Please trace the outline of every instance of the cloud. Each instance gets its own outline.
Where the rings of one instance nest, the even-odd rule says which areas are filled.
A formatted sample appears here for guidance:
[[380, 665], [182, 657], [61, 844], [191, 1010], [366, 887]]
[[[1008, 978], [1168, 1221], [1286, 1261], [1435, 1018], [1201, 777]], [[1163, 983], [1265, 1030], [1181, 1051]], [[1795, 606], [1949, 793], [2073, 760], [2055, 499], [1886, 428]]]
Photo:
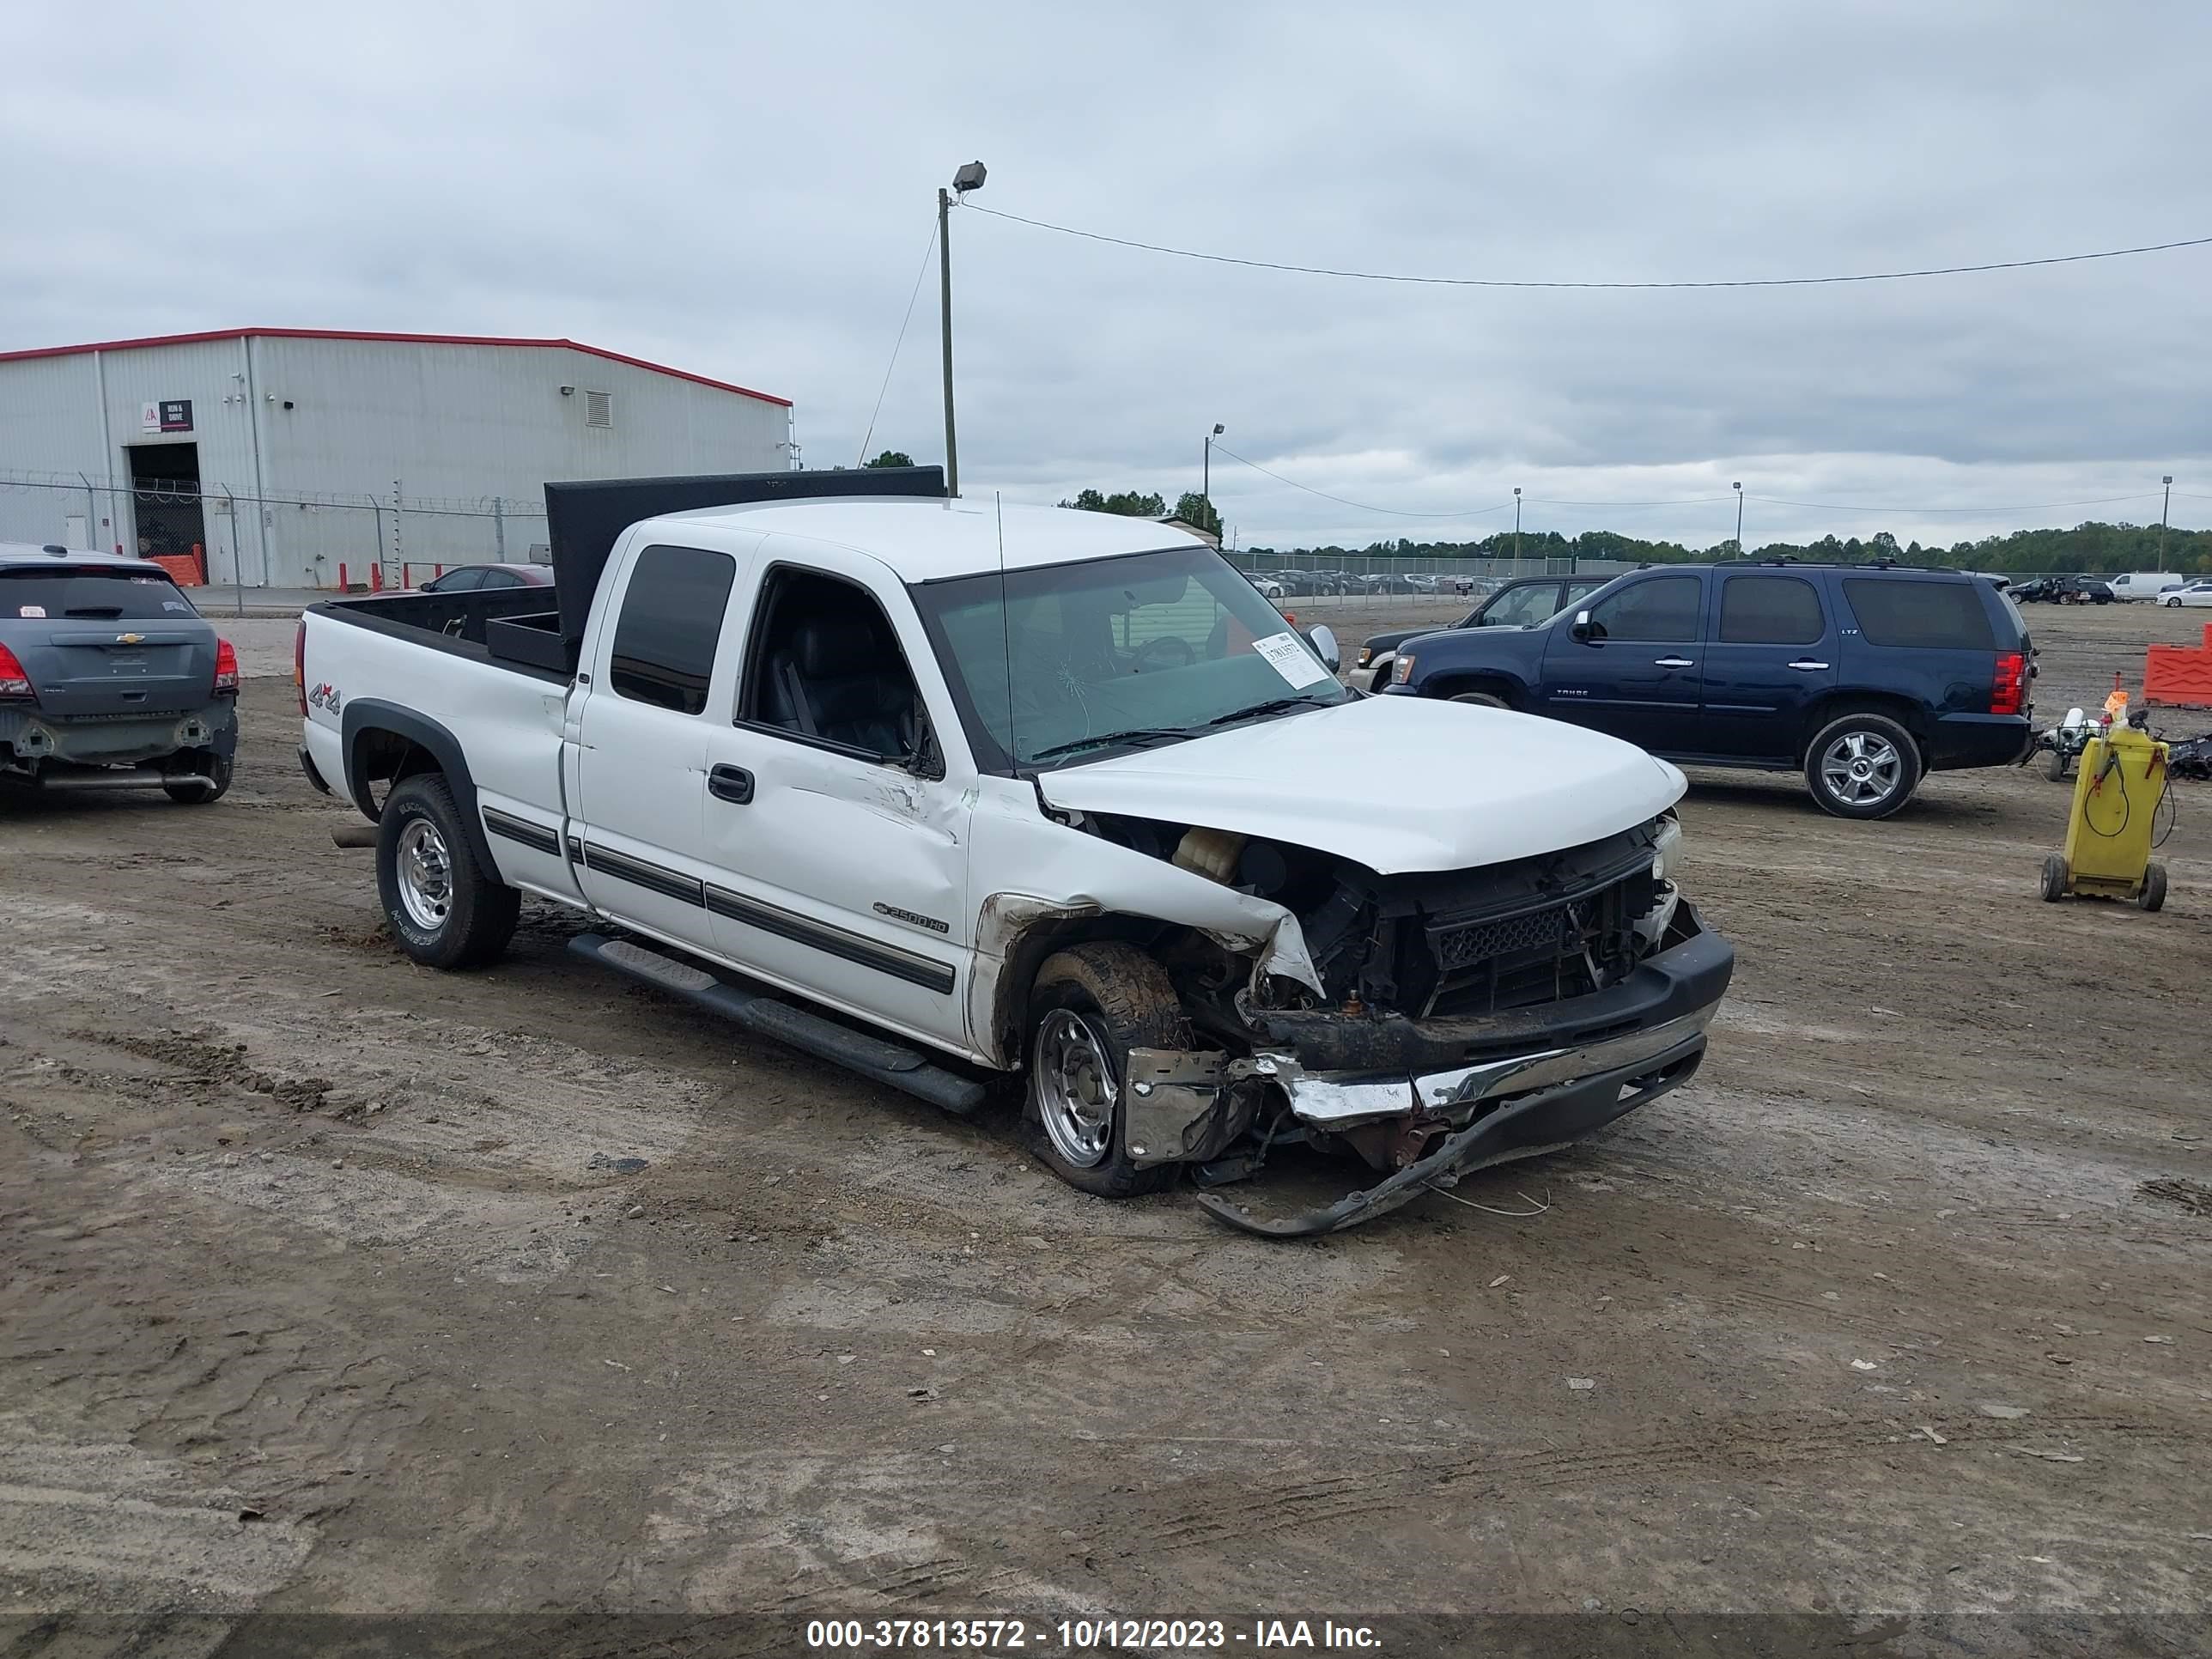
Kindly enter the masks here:
[[[250, 323], [573, 336], [791, 395], [810, 464], [856, 460], [942, 182], [972, 156], [992, 167], [978, 204], [1103, 232], [1253, 258], [1411, 272], [1601, 280], [1798, 275], [2037, 256], [2212, 233], [2197, 70], [2212, 46], [2212, 14], [2183, 3], [2081, 8], [1591, 4], [1505, 13], [1442, 3], [1347, 12], [1320, 5], [735, 9], [702, 2], [608, 11], [603, 5], [386, 6], [368, 14], [230, 4], [177, 29], [163, 8], [14, 9], [0, 24], [0, 55], [25, 66], [0, 113], [15, 233], [0, 245], [1, 346]], [[963, 211], [953, 222], [963, 479], [1045, 501], [1085, 485], [1196, 488], [1203, 433], [1220, 420], [1236, 452], [1328, 493], [1419, 514], [1532, 500], [1630, 501], [1751, 493], [1755, 535], [1871, 532], [1944, 539], [2084, 515], [2034, 504], [2141, 492], [2107, 515], [2154, 518], [2159, 474], [2212, 479], [2212, 250], [1908, 283], [1680, 293], [1518, 292], [1353, 283], [1198, 264], [1082, 241]], [[1486, 530], [1498, 516], [1430, 521], [1347, 509], [1226, 461], [1214, 495], [1245, 539], [1280, 544]], [[870, 447], [941, 453], [933, 282], [919, 303]], [[1727, 500], [1674, 508], [1542, 508], [1549, 521], [1710, 541], [1734, 532]], [[1778, 500], [1981, 510], [1886, 515], [1779, 507]]]

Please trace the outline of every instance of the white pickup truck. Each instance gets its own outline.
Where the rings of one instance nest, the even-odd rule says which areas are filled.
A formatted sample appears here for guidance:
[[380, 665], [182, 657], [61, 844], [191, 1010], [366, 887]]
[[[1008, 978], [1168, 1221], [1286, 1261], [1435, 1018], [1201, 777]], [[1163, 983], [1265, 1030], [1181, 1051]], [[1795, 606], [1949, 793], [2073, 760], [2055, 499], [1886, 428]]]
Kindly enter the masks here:
[[[459, 969], [499, 956], [528, 894], [588, 917], [571, 948], [602, 965], [958, 1113], [981, 1106], [992, 1075], [1022, 1075], [1039, 1154], [1073, 1186], [1116, 1199], [1189, 1175], [1213, 1214], [1262, 1234], [1319, 1233], [1378, 1214], [1478, 1167], [1565, 1145], [1685, 1081], [1698, 1065], [1734, 961], [1671, 880], [1681, 774], [1627, 744], [1562, 723], [1451, 702], [1369, 698], [1340, 684], [1325, 629], [1304, 638], [1217, 552], [1183, 532], [1139, 519], [945, 498], [927, 468], [903, 498], [850, 494], [856, 474], [821, 475], [813, 498], [771, 500], [805, 477], [549, 487], [559, 613], [542, 614], [546, 591], [391, 596], [319, 605], [303, 617], [298, 653], [305, 769], [377, 822], [376, 878], [393, 936], [416, 961]], [[1285, 1217], [1255, 1216], [1216, 1191], [1291, 1145], [1358, 1160], [1373, 1173], [1359, 1192]]]

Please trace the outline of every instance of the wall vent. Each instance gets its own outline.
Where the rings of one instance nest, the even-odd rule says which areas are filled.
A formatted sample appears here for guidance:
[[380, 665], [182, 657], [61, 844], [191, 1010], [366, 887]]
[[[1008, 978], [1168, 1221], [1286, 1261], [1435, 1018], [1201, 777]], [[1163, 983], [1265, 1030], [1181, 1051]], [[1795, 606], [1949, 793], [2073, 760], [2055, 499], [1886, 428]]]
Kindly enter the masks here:
[[611, 394], [608, 392], [586, 390], [585, 393], [585, 423], [587, 428], [612, 428]]

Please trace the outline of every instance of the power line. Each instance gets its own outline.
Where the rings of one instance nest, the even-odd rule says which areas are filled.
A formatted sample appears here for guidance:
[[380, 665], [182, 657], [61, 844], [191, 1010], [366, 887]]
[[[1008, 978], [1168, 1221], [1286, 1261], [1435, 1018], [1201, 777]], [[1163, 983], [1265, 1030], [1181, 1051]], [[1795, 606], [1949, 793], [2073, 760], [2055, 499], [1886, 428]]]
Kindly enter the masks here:
[[869, 444], [886, 394], [920, 290], [928, 269], [930, 256], [935, 248], [937, 231], [933, 218], [924, 253], [878, 395], [861, 444], [857, 465], [866, 465]]
[[1218, 254], [1145, 242], [1034, 219], [967, 201], [961, 204], [964, 209], [1065, 235], [1188, 259], [1257, 269], [1370, 282], [1458, 287], [1522, 289], [1616, 289], [1655, 290], [1771, 288], [1856, 283], [1998, 271], [2107, 259], [2212, 245], [2211, 236], [2079, 253], [1949, 266], [1823, 276], [1672, 281], [1570, 281], [1449, 276], [1378, 272], [1309, 265]]
[[1512, 505], [1510, 501], [1490, 507], [1445, 513], [1415, 512], [1358, 502], [1304, 483], [1252, 461], [1231, 450], [1216, 440], [1212, 449], [1286, 485], [1359, 510], [1424, 520], [1461, 520], [1505, 510]]

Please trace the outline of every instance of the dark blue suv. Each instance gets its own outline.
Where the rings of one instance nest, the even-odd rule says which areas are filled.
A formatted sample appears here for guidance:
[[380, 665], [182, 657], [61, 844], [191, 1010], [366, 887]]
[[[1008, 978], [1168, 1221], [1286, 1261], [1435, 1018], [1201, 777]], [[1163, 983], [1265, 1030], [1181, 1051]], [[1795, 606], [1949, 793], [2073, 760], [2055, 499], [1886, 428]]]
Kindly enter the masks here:
[[1541, 626], [1434, 633], [1404, 643], [1388, 694], [1479, 702], [1559, 719], [1611, 733], [1677, 763], [1803, 771], [1816, 802], [1838, 816], [1878, 819], [1902, 807], [1926, 771], [2015, 763], [2032, 743], [2029, 702], [2033, 647], [2019, 610], [1989, 580], [1961, 573], [1882, 566], [1826, 566], [1782, 562], [1646, 568], [1621, 577]]

